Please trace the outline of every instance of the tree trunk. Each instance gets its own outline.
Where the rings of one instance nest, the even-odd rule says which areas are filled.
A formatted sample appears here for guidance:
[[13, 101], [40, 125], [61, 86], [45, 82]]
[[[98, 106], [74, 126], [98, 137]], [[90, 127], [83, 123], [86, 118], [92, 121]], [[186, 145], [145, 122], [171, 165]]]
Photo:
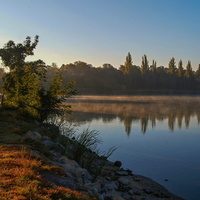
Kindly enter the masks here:
[[4, 99], [4, 92], [1, 96], [1, 106], [3, 109]]

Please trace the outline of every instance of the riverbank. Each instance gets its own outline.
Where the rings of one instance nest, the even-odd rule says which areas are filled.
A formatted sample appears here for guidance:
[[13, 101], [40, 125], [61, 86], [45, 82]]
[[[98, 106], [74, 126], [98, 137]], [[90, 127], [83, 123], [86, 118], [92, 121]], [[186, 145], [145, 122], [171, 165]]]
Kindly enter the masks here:
[[[129, 199], [145, 200], [156, 199], [172, 199], [176, 200], [181, 199], [168, 191], [163, 187], [150, 179], [142, 176], [133, 174], [131, 171], [122, 169], [120, 161], [113, 163], [104, 158], [106, 157], [101, 157], [88, 150], [84, 150], [85, 154], [81, 161], [89, 161], [85, 163], [85, 168], [81, 167], [84, 163], [79, 163], [74, 160], [73, 157], [77, 152], [77, 142], [67, 138], [65, 136], [58, 134], [55, 126], [40, 125], [36, 122], [31, 122], [26, 120], [14, 113], [11, 112], [6, 114], [0, 113], [0, 124], [1, 128], [0, 132], [1, 158], [1, 162], [4, 158], [5, 154], [4, 150], [12, 152], [12, 149], [18, 149], [19, 152], [23, 153], [25, 148], [29, 155], [29, 159], [35, 159], [40, 161], [42, 170], [36, 168], [36, 174], [42, 179], [41, 183], [48, 183], [48, 185], [39, 186], [44, 190], [45, 187], [58, 187], [51, 190], [58, 191], [58, 188], [67, 188], [73, 192], [77, 191], [80, 196], [71, 198], [73, 197], [62, 196], [61, 199], [81, 199], [93, 198], [105, 200], [108, 199], [118, 200]], [[12, 159], [14, 155], [11, 155], [6, 163], [6, 169], [16, 164]], [[25, 176], [22, 181], [24, 183], [32, 178]], [[4, 182], [4, 187], [1, 189], [4, 193], [4, 188], [9, 191]], [[24, 195], [24, 199], [31, 199], [26, 196], [27, 194], [25, 191]], [[58, 199], [55, 194], [54, 197], [50, 196], [49, 199]], [[1, 169], [1, 180], [3, 180], [3, 172]], [[4, 195], [2, 199], [6, 199], [5, 193]], [[8, 182], [13, 179], [8, 178]], [[39, 191], [39, 187], [34, 189]], [[21, 195], [23, 196], [23, 191]]]

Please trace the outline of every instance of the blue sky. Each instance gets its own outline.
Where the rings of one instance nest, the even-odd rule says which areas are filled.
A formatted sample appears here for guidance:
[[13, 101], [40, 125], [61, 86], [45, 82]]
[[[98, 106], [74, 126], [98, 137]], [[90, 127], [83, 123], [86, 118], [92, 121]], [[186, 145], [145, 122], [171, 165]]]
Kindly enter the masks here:
[[155, 58], [158, 66], [167, 66], [171, 57], [175, 57], [177, 63], [181, 58], [185, 67], [188, 60], [191, 60], [193, 69], [196, 70], [200, 62], [200, 0], [33, 0], [0, 0], [0, 46], [2, 47], [9, 40], [14, 40], [16, 43], [25, 41], [26, 36], [31, 36], [32, 40], [36, 34], [39, 35], [39, 43], [35, 52], [35, 56], [31, 59], [42, 59], [48, 64], [54, 62], [60, 65], [80, 60], [91, 64], [96, 67], [101, 66], [105, 63], [109, 63], [117, 68], [124, 63], [127, 53], [130, 52], [132, 56], [134, 64], [141, 65], [141, 58], [145, 53], [148, 57], [150, 65]]

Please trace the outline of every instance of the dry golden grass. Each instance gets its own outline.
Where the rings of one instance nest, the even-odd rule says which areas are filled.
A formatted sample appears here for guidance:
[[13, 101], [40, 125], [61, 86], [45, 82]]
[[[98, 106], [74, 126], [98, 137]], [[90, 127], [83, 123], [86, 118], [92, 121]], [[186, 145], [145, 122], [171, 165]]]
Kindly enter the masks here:
[[45, 170], [52, 171], [55, 173], [62, 173], [62, 169], [59, 167], [47, 165], [42, 163], [40, 159], [32, 155], [30, 151], [26, 150], [25, 148], [21, 146], [5, 145], [1, 145], [0, 148], [0, 199], [3, 200], [11, 200], [9, 199], [16, 200], [65, 200], [70, 199], [74, 200], [93, 199], [88, 196], [82, 193], [77, 191], [73, 191], [67, 188], [55, 186], [42, 179], [41, 172]]

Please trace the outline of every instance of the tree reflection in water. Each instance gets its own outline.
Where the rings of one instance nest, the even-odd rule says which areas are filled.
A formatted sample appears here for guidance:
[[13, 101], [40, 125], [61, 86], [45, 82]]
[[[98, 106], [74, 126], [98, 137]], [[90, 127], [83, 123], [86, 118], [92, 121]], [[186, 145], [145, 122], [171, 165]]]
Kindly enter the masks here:
[[191, 116], [197, 118], [198, 125], [200, 122], [200, 97], [165, 97], [163, 96], [159, 97], [155, 97], [128, 97], [120, 99], [117, 96], [116, 98], [112, 97], [108, 98], [102, 97], [92, 99], [87, 97], [83, 98], [72, 99], [66, 102], [72, 106], [73, 114], [70, 118], [70, 120], [81, 123], [91, 122], [93, 120], [97, 120], [102, 119], [104, 123], [110, 122], [117, 118], [124, 123], [126, 134], [130, 136], [132, 124], [135, 121], [139, 121], [141, 125], [141, 131], [144, 135], [146, 133], [148, 126], [150, 123], [152, 128], [156, 128], [156, 121], [168, 120], [168, 127], [170, 131], [173, 131], [176, 124], [180, 130], [184, 124], [187, 129], [190, 125], [190, 120]]

